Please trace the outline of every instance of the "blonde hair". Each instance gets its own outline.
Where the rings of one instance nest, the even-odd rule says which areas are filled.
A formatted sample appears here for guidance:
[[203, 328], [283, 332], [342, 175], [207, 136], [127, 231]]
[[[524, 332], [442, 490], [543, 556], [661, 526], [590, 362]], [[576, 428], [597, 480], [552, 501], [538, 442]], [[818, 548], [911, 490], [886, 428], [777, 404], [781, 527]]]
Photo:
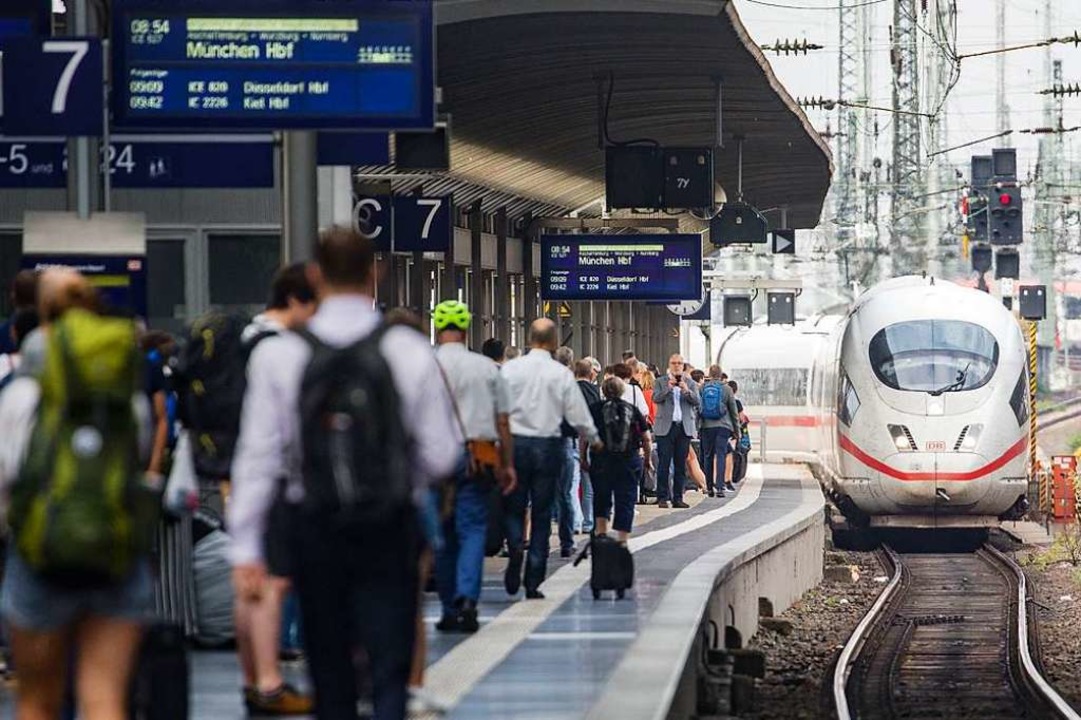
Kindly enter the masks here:
[[54, 322], [70, 309], [79, 308], [94, 312], [99, 311], [99, 298], [96, 290], [83, 275], [71, 269], [53, 269], [43, 272], [40, 280], [38, 301], [40, 319], [43, 324]]
[[646, 372], [642, 373], [640, 381], [641, 388], [645, 391], [652, 391], [655, 386], [655, 378], [652, 372], [648, 372], [648, 367]]

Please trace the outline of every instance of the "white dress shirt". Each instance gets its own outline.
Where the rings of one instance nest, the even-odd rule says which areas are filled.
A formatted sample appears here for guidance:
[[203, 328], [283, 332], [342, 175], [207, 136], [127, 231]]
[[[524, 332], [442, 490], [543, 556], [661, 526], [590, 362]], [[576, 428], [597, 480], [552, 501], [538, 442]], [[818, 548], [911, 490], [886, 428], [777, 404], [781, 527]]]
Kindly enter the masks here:
[[512, 435], [537, 438], [560, 438], [563, 418], [591, 443], [597, 440], [598, 434], [585, 400], [571, 371], [553, 359], [549, 351], [534, 349], [527, 354], [506, 363], [501, 373], [507, 383], [511, 400], [510, 426]]
[[673, 400], [674, 404], [673, 411], [673, 423], [679, 425], [682, 421], [681, 394], [683, 390], [677, 386], [672, 389], [673, 395]]
[[644, 418], [649, 418], [649, 409], [645, 399], [644, 392], [640, 386], [633, 385], [629, 382], [624, 382], [624, 390], [621, 399], [631, 405], [637, 408]]
[[499, 437], [496, 420], [497, 415], [508, 414], [510, 410], [510, 401], [506, 383], [495, 363], [485, 356], [469, 350], [464, 344], [455, 342], [440, 345], [436, 352], [436, 357], [443, 369], [468, 440], [498, 441]]
[[[248, 365], [248, 382], [242, 414], [240, 435], [232, 468], [232, 495], [227, 517], [233, 540], [230, 557], [234, 565], [262, 561], [266, 518], [275, 496], [279, 477], [290, 478], [288, 498], [293, 503], [302, 501], [300, 432], [298, 408], [301, 382], [312, 352], [307, 342], [295, 333], [285, 333], [257, 344]], [[382, 339], [381, 351], [388, 362], [399, 397], [404, 426], [412, 440], [412, 476], [417, 502], [421, 501], [431, 482], [450, 475], [461, 455], [462, 437], [452, 416], [448, 392], [440, 374], [433, 351], [426, 338], [414, 330], [404, 327], [389, 329]], [[327, 298], [309, 324], [310, 333], [332, 346], [345, 347], [374, 332], [381, 318], [368, 297], [353, 295]]]

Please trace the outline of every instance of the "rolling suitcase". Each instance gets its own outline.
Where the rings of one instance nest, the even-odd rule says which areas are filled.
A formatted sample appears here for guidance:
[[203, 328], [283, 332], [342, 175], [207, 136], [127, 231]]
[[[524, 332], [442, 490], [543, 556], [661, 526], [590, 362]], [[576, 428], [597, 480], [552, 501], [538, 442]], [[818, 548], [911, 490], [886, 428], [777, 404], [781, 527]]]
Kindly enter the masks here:
[[189, 720], [190, 674], [187, 649], [183, 631], [177, 624], [159, 623], [148, 628], [142, 642], [132, 683], [130, 698], [131, 706], [129, 715], [134, 720]]
[[624, 599], [626, 590], [632, 588], [634, 581], [634, 563], [632, 554], [626, 546], [615, 539], [603, 535], [594, 537], [574, 562], [576, 566], [588, 555], [592, 555], [590, 587], [595, 600], [599, 599], [602, 592], [608, 590], [615, 591], [617, 599]]
[[748, 453], [744, 452], [740, 449], [732, 451], [733, 459], [733, 468], [732, 477], [733, 483], [737, 483], [743, 480], [746, 476], [748, 463]]

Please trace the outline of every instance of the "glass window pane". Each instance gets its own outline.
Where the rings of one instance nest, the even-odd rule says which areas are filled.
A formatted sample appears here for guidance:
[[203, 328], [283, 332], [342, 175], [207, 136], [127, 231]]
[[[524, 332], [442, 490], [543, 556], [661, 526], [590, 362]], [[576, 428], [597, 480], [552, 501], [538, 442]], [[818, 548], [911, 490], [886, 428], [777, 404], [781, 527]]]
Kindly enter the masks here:
[[186, 275], [185, 244], [184, 240], [151, 240], [147, 242], [148, 312], [148, 323], [150, 327], [167, 331], [175, 334], [183, 331], [185, 323], [192, 319], [187, 316], [187, 308], [185, 282]]
[[951, 320], [922, 320], [894, 324], [879, 331], [871, 340], [869, 352], [873, 370], [880, 381], [894, 389], [938, 394], [942, 392], [971, 390], [981, 387], [989, 381], [997, 366], [999, 348], [994, 337], [988, 330], [974, 323]]
[[262, 311], [268, 298], [271, 282], [281, 263], [280, 237], [275, 235], [213, 235], [209, 236], [209, 261], [210, 303], [215, 309], [252, 315]]

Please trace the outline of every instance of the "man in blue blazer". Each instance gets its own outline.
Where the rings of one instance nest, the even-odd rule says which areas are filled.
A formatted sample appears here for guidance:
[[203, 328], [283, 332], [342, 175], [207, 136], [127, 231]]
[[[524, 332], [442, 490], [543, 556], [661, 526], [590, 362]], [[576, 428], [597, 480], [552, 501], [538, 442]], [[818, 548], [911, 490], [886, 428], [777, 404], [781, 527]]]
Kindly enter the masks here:
[[[692, 439], [696, 433], [696, 415], [701, 403], [697, 385], [684, 370], [684, 361], [681, 355], [675, 354], [669, 359], [668, 373], [657, 380], [653, 394], [656, 411], [654, 430], [658, 449], [659, 465], [657, 469], [658, 482], [657, 489], [658, 507], [667, 508], [671, 497], [671, 507], [678, 508], [690, 507], [683, 501], [683, 492], [686, 479], [686, 464]], [[674, 462], [674, 478], [670, 479], [670, 469]]]

